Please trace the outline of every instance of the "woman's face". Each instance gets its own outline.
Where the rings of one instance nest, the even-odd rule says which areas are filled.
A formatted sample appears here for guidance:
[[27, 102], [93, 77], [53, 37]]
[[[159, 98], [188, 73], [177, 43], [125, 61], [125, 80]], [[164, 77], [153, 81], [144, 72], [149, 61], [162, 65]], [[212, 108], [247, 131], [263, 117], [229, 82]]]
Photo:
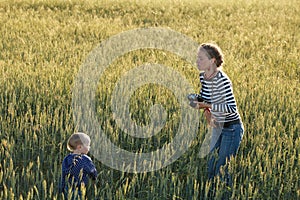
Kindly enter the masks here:
[[210, 69], [212, 63], [212, 59], [209, 59], [209, 58], [206, 53], [205, 50], [201, 49], [198, 52], [197, 62], [197, 66], [200, 71], [204, 71]]

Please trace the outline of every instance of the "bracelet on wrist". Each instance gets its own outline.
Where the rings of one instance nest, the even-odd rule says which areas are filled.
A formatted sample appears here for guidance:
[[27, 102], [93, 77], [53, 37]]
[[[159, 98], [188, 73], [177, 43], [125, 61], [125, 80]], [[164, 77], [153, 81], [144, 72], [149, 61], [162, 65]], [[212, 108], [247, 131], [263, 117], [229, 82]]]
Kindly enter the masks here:
[[210, 112], [210, 109], [208, 108], [204, 108], [204, 113], [206, 111]]

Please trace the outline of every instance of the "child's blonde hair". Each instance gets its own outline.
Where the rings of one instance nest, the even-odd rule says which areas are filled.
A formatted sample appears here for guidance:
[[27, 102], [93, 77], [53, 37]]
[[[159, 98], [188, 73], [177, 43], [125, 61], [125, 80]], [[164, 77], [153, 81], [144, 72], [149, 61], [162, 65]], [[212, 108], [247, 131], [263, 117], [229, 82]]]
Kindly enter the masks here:
[[67, 149], [72, 152], [76, 149], [78, 145], [89, 145], [90, 143], [90, 137], [86, 134], [81, 132], [77, 132], [77, 133], [72, 134], [68, 140], [67, 145]]

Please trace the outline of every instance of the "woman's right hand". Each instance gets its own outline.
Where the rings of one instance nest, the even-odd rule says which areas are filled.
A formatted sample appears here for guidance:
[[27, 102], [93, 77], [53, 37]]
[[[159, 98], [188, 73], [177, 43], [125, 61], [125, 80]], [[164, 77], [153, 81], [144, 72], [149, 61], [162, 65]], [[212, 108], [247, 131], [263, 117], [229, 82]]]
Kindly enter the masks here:
[[214, 119], [209, 109], [204, 109], [204, 115], [208, 125], [214, 127], [215, 127], [214, 120]]

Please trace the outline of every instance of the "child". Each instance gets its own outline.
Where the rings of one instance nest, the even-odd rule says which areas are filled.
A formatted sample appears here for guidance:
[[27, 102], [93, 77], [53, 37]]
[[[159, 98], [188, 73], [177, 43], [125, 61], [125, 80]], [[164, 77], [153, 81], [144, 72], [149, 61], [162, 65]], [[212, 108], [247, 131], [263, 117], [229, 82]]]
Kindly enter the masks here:
[[89, 178], [96, 179], [97, 175], [97, 171], [90, 157], [86, 155], [88, 153], [90, 146], [90, 137], [84, 133], [79, 132], [71, 135], [68, 140], [67, 147], [71, 153], [64, 158], [62, 165], [62, 172], [61, 189], [64, 193], [65, 197], [68, 197], [68, 191], [71, 186], [72, 196], [74, 199], [76, 189], [79, 197], [81, 196], [80, 188], [87, 185]]

